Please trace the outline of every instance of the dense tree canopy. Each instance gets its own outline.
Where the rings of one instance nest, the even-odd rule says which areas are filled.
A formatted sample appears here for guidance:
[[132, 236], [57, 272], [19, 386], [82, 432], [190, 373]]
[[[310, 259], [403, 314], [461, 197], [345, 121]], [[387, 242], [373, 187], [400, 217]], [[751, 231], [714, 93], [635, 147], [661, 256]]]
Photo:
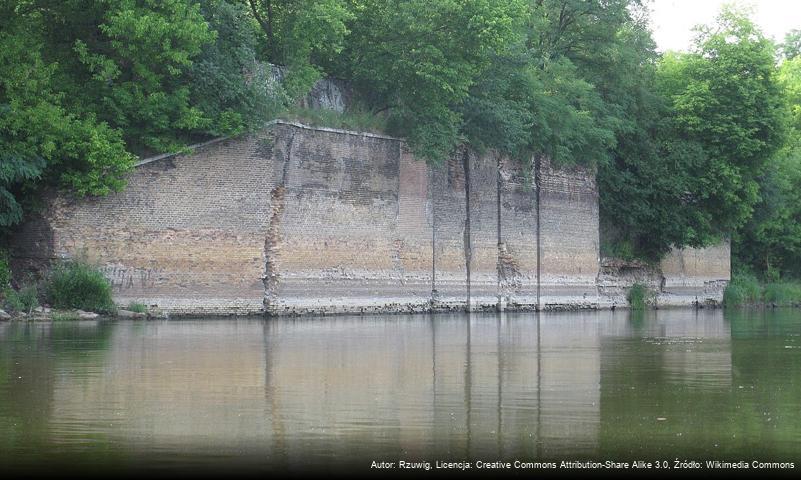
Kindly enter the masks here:
[[607, 221], [616, 223], [629, 245], [628, 250], [645, 257], [657, 257], [672, 246], [703, 246], [745, 225], [759, 199], [758, 178], [767, 162], [783, 141], [782, 95], [776, 79], [773, 44], [765, 39], [748, 18], [734, 10], [726, 9], [721, 14], [716, 25], [698, 31], [695, 51], [683, 54], [666, 54], [659, 60], [649, 88], [654, 96], [634, 130], [636, 141], [627, 145], [628, 153], [618, 148], [614, 163], [601, 171], [602, 208]]
[[137, 154], [178, 150], [190, 140], [214, 135], [239, 133], [259, 125], [275, 111], [282, 100], [267, 84], [264, 68], [257, 60], [258, 39], [255, 22], [244, 5], [218, 0], [199, 3], [186, 0], [59, 1], [41, 0], [0, 0], [0, 211], [0, 226], [16, 225], [23, 217], [23, 204], [36, 200], [34, 193], [45, 184], [66, 187], [81, 195], [101, 195], [124, 187], [124, 175], [132, 166]]
[[[727, 7], [713, 25], [700, 27], [693, 52], [657, 54], [649, 29], [647, 1], [623, 0], [0, 0], [0, 226], [17, 224], [43, 187], [66, 187], [79, 194], [100, 195], [124, 187], [124, 176], [139, 155], [178, 150], [193, 140], [252, 131], [306, 94], [316, 80], [327, 74], [349, 81], [356, 91], [357, 108], [385, 120], [391, 133], [406, 137], [418, 157], [437, 163], [463, 143], [479, 150], [494, 149], [528, 162], [544, 156], [559, 164], [581, 164], [598, 171], [604, 254], [655, 259], [673, 247], [702, 246], [731, 235], [740, 265], [774, 275], [801, 275], [800, 206], [801, 59], [797, 29], [778, 47], [764, 37], [745, 14]], [[270, 63], [284, 66], [281, 86], [270, 81]]]
[[736, 231], [733, 244], [735, 255], [739, 267], [762, 273], [772, 280], [782, 277], [801, 277], [801, 56], [788, 54], [791, 49], [784, 47], [783, 51], [786, 56], [779, 69], [778, 80], [784, 95], [784, 113], [788, 128], [787, 141], [768, 161], [764, 173], [758, 178], [760, 198], [753, 215], [744, 227]]

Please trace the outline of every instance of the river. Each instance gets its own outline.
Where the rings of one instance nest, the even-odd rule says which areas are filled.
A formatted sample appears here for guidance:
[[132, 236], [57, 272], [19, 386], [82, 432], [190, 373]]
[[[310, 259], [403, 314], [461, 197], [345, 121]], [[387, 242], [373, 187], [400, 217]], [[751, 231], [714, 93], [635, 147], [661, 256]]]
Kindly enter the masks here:
[[218, 468], [234, 471], [369, 468], [373, 461], [476, 461], [675, 460], [788, 461], [801, 469], [801, 310], [768, 311], [676, 310], [560, 313], [354, 316], [281, 319], [221, 319], [32, 323], [0, 323], [0, 462], [11, 469], [64, 468], [171, 471]]

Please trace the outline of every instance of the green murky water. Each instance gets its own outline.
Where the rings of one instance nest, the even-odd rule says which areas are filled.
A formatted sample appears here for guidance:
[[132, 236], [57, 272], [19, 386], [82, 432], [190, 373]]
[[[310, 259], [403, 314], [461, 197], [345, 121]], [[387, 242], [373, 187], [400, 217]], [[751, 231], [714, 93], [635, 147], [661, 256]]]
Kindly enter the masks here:
[[427, 316], [382, 316], [281, 320], [233, 319], [133, 322], [0, 323], [0, 463], [13, 469], [69, 466], [90, 469], [191, 469], [195, 468], [296, 469], [370, 465], [371, 460], [491, 460], [664, 459], [792, 461], [801, 469], [801, 311], [737, 312], [676, 310], [632, 314], [625, 312]]

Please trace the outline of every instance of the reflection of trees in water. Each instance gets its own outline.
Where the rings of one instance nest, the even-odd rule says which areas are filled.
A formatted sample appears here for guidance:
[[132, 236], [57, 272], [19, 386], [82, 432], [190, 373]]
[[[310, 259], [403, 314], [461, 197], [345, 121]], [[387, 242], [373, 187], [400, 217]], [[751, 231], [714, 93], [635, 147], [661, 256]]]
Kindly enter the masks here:
[[801, 352], [801, 313], [794, 309], [778, 309], [774, 311], [751, 311], [747, 310], [727, 312], [727, 318], [732, 328], [732, 345], [731, 350], [733, 383], [732, 402], [735, 406], [732, 419], [732, 434], [744, 439], [752, 451], [797, 460], [801, 441]]
[[739, 458], [743, 455], [771, 458], [792, 458], [798, 454], [801, 404], [800, 376], [787, 373], [801, 371], [801, 351], [783, 348], [790, 336], [801, 334], [801, 323], [797, 311], [790, 314], [743, 312], [701, 312], [679, 311], [630, 320], [633, 338], [625, 335], [604, 338], [601, 377], [601, 452], [622, 455], [640, 454], [666, 458], [680, 454], [711, 458]]
[[[27, 461], [33, 464], [40, 464], [36, 457], [26, 458], [30, 453], [52, 450], [50, 421], [54, 406], [54, 390], [58, 375], [66, 370], [70, 376], [80, 376], [97, 365], [97, 356], [102, 356], [109, 346], [113, 326], [103, 322], [15, 322], [5, 325], [0, 332], [0, 431], [0, 458], [9, 461], [13, 458], [16, 464]], [[98, 445], [103, 442], [103, 438], [93, 438]]]

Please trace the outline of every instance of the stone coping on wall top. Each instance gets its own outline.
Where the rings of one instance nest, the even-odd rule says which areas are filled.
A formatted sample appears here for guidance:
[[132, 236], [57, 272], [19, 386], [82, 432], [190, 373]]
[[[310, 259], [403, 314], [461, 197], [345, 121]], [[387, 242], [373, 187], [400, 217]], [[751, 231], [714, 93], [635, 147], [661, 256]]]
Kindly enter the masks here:
[[[292, 126], [303, 129], [309, 130], [351, 135], [399, 141], [403, 142], [403, 139], [386, 135], [377, 134], [369, 132], [362, 132], [326, 127], [310, 126], [302, 123], [277, 119], [266, 123], [264, 128], [279, 124]], [[229, 136], [223, 136], [200, 143], [194, 144], [186, 147], [186, 151], [166, 153], [146, 158], [135, 163], [134, 167], [140, 166], [164, 159], [191, 152], [235, 137]]]

